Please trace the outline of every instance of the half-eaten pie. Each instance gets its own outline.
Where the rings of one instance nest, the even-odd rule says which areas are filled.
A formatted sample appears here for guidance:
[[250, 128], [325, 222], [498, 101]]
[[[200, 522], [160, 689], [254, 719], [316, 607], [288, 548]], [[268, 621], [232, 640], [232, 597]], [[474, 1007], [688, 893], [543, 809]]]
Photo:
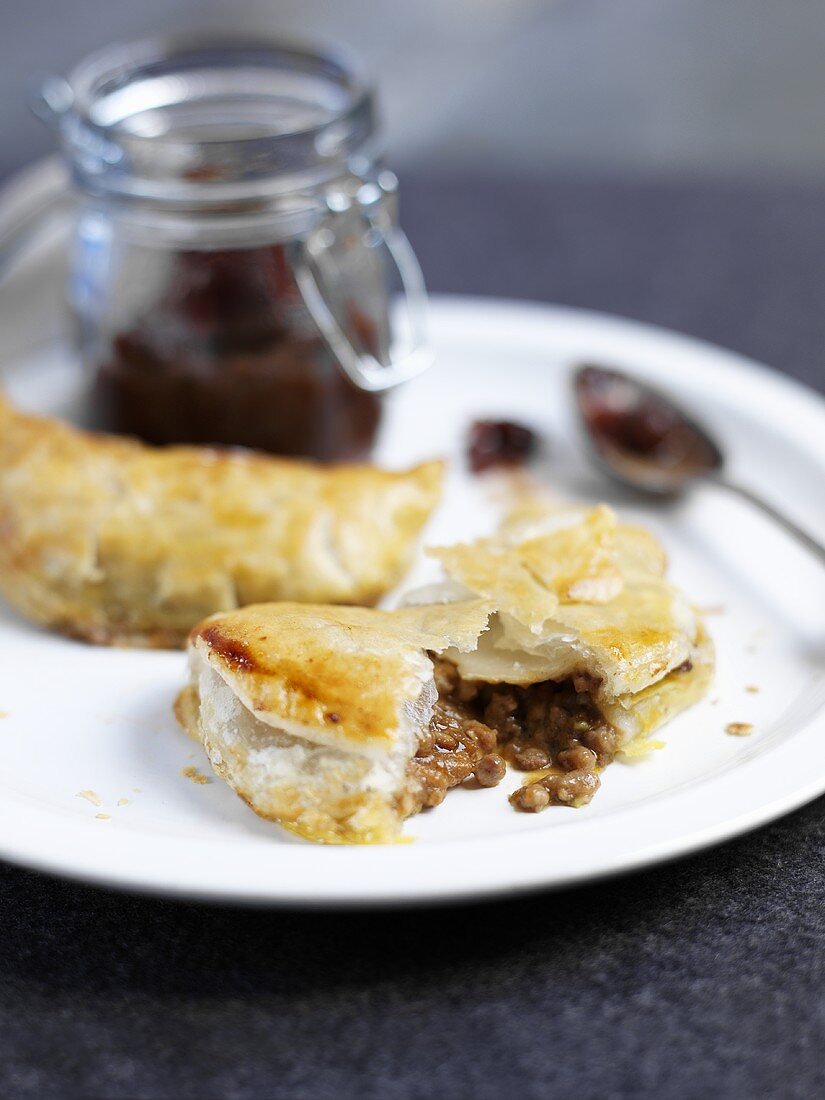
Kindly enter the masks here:
[[176, 704], [180, 723], [203, 743], [214, 768], [257, 813], [312, 841], [365, 843], [395, 840], [406, 817], [442, 801], [448, 789], [469, 780], [476, 786], [495, 786], [508, 763], [533, 775], [509, 797], [515, 809], [534, 812], [553, 804], [579, 806], [589, 801], [600, 784], [599, 771], [618, 754], [634, 755], [649, 748], [652, 732], [706, 693], [713, 671], [713, 648], [695, 611], [664, 577], [665, 557], [657, 541], [643, 529], [619, 523], [609, 507], [555, 511], [529, 505], [508, 519], [496, 537], [432, 552], [443, 564], [447, 580], [413, 595], [410, 605], [395, 611], [286, 604], [259, 605], [211, 617], [194, 630], [189, 641], [190, 681]]
[[31, 620], [95, 643], [179, 646], [202, 617], [257, 601], [282, 600], [372, 605], [399, 580], [410, 561], [419, 533], [439, 499], [442, 464], [434, 462], [396, 473], [369, 466], [323, 467], [307, 461], [279, 459], [246, 451], [188, 447], [153, 448], [131, 439], [83, 432], [65, 423], [18, 413], [0, 394], [0, 589], [10, 604]]

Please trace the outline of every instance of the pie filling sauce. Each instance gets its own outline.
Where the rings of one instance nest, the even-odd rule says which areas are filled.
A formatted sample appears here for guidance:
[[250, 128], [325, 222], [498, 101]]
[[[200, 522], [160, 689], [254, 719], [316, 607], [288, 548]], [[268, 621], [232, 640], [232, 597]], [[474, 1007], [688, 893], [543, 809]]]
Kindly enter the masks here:
[[581, 806], [588, 803], [601, 785], [596, 771], [611, 762], [617, 747], [617, 732], [603, 719], [592, 697], [599, 683], [584, 675], [526, 686], [464, 682], [453, 664], [432, 654], [438, 695], [427, 736], [422, 740], [409, 768], [419, 790], [409, 795], [403, 809], [409, 813], [441, 803], [448, 790], [473, 776], [480, 786], [494, 786], [505, 776], [505, 761], [521, 771], [537, 773], [509, 797], [512, 805], [520, 811], [537, 812], [551, 805]]

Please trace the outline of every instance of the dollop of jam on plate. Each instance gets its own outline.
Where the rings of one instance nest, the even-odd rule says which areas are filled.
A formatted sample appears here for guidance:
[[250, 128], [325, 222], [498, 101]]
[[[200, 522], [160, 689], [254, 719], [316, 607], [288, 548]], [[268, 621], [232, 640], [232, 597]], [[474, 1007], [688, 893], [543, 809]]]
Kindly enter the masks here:
[[467, 450], [468, 459], [471, 470], [476, 473], [499, 467], [515, 467], [524, 465], [534, 457], [539, 448], [539, 438], [533, 430], [514, 421], [481, 419], [474, 422], [470, 427]]

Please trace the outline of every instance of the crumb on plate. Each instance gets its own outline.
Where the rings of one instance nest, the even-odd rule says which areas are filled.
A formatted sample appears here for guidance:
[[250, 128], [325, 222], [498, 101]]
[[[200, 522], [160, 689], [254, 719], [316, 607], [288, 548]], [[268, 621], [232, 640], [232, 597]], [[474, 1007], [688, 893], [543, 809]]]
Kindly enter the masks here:
[[78, 792], [76, 796], [84, 799], [91, 803], [94, 806], [98, 807], [102, 804], [102, 800], [98, 794], [94, 791], [89, 789], [85, 789]]
[[207, 776], [203, 775], [195, 766], [189, 766], [181, 769], [181, 775], [189, 779], [193, 782], [200, 785], [208, 784], [210, 780]]
[[729, 722], [725, 728], [725, 732], [730, 735], [735, 736], [742, 737], [750, 735], [753, 731], [753, 724], [744, 722]]

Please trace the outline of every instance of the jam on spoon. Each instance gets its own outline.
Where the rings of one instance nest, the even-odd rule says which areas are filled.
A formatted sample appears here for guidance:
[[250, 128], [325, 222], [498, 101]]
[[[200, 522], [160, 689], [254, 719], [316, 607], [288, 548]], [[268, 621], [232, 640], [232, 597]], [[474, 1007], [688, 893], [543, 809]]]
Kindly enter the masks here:
[[599, 456], [612, 474], [636, 487], [655, 492], [675, 492], [687, 479], [720, 469], [723, 457], [715, 443], [685, 414], [660, 394], [617, 371], [586, 365], [575, 374], [575, 388], [581, 417]]

